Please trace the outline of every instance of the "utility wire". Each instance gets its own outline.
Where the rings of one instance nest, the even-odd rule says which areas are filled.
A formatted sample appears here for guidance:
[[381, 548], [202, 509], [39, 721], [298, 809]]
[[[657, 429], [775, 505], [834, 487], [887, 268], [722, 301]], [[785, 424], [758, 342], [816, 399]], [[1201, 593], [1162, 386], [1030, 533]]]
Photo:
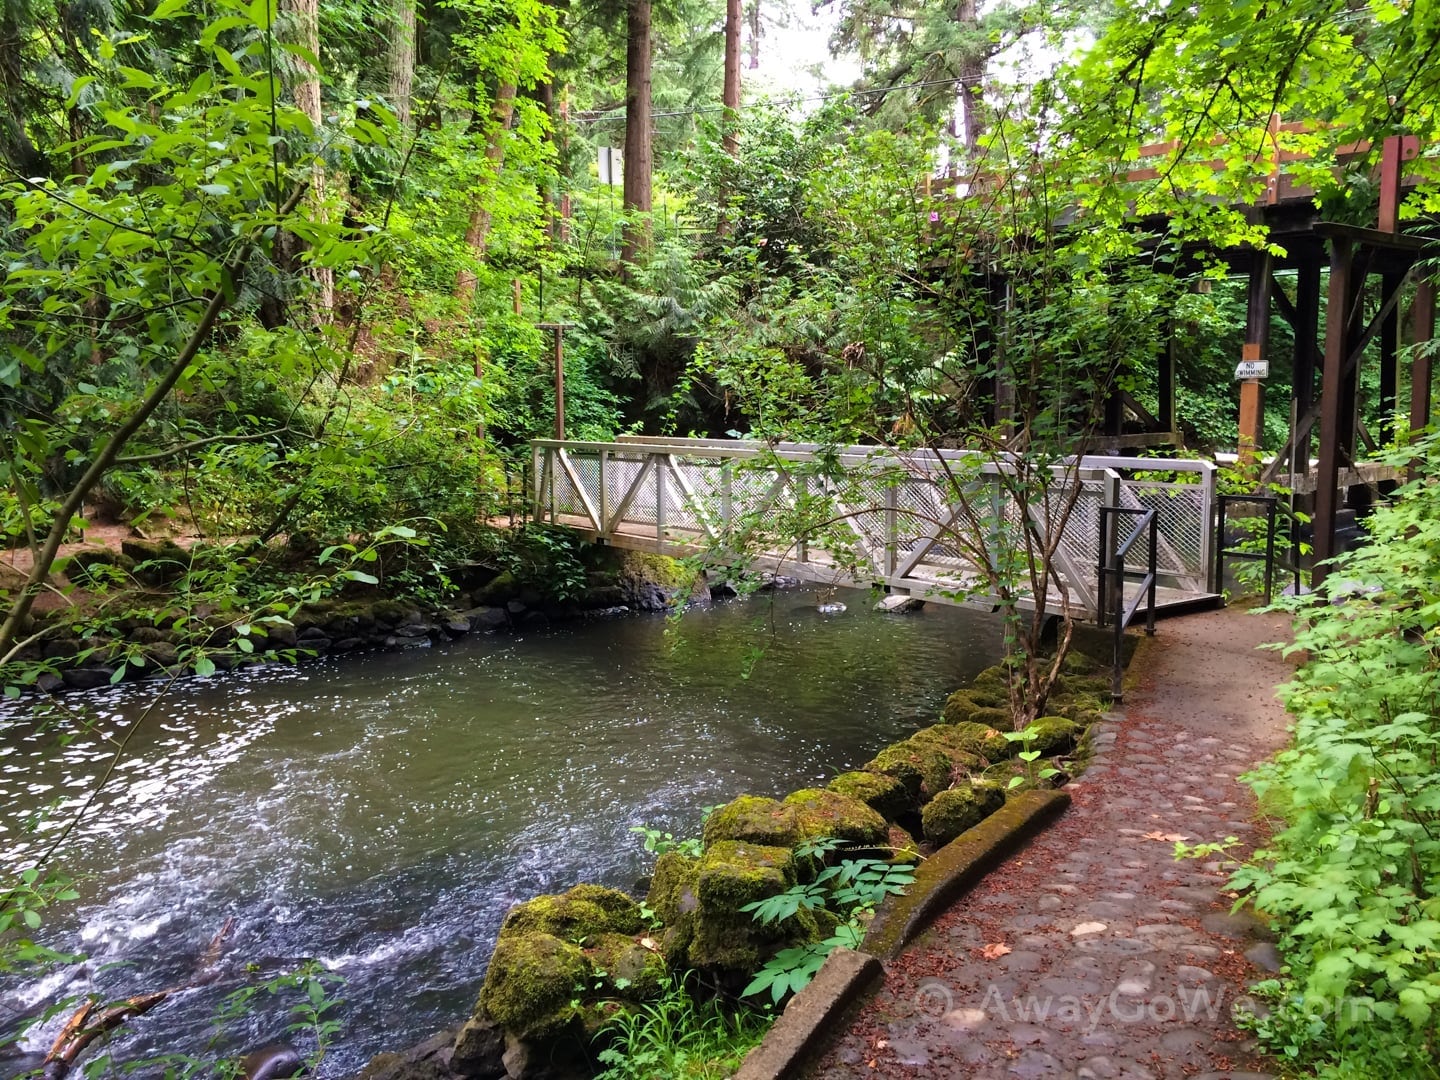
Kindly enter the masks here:
[[[792, 104], [847, 96], [862, 97], [884, 94], [899, 90], [932, 86], [963, 85], [980, 81], [980, 76], [958, 77], [928, 80], [862, 89], [838, 89], [810, 95], [795, 94], [780, 98], [740, 105], [740, 110], [762, 104]], [[689, 116], [727, 111], [723, 105], [679, 110], [661, 110], [651, 112], [653, 118]], [[624, 119], [625, 112], [622, 107], [604, 115], [592, 116], [578, 115], [570, 120], [575, 124], [593, 124]]]

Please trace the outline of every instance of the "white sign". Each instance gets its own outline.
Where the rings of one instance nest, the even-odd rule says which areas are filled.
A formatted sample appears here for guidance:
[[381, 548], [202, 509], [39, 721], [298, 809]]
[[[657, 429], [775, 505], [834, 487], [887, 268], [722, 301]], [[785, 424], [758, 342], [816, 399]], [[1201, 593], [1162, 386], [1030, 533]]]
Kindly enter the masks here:
[[613, 186], [623, 186], [623, 152], [619, 149], [603, 146], [598, 148], [598, 179], [601, 184], [607, 184]]
[[1242, 360], [1237, 366], [1234, 376], [1236, 380], [1263, 379], [1268, 378], [1269, 368], [1268, 361], [1258, 360]]

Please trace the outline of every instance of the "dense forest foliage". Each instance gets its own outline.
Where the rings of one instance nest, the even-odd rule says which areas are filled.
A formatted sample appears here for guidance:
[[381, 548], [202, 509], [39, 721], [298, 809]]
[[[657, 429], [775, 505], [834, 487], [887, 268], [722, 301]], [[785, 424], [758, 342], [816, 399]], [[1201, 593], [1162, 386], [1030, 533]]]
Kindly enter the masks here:
[[[282, 541], [292, 552], [349, 556], [339, 582], [372, 582], [377, 545], [424, 546], [424, 558], [395, 564], [393, 589], [439, 595], [450, 567], [499, 550], [478, 523], [523, 506], [529, 441], [555, 423], [550, 323], [565, 325], [566, 433], [586, 439], [633, 432], [954, 445], [997, 429], [996, 384], [1013, 394], [1005, 433], [1053, 443], [1118, 387], [1153, 402], [1153, 358], [1169, 332], [1179, 340], [1181, 429], [1195, 449], [1234, 447], [1233, 369], [1244, 324], [1244, 287], [1225, 277], [1224, 250], [1270, 244], [1251, 207], [1282, 151], [1332, 220], [1372, 222], [1379, 139], [1404, 131], [1436, 146], [1440, 9], [1403, 0], [1116, 1], [1109, 4], [831, 0], [835, 48], [859, 65], [859, 84], [767, 101], [744, 86], [770, 28], [790, 17], [780, 0], [385, 0], [6, 0], [0, 19], [0, 426], [0, 524], [11, 552], [0, 665], [31, 644], [35, 598], [56, 586], [63, 545], [104, 521], [201, 536], [222, 554], [196, 571], [195, 595], [240, 609], [299, 595], [261, 556]], [[1423, 941], [1296, 969], [1316, 994], [1364, 985], [1405, 1030], [1397, 1060], [1429, 1050], [1437, 985], [1433, 949]], [[1433, 571], [1395, 594], [1419, 620], [1385, 623], [1383, 640], [1403, 641], [1415, 692], [1379, 719], [1414, 748], [1405, 770], [1430, 753], [1433, 701]], [[1386, 827], [1395, 865], [1365, 869], [1372, 894], [1407, 885], [1428, 913], [1432, 811], [1416, 801], [1356, 828]], [[1293, 691], [1308, 726], [1330, 730], [1361, 714], [1315, 689], [1342, 668], [1323, 667]], [[1374, 665], [1375, 634], [1358, 643], [1320, 620], [1309, 639], [1330, 664]], [[1404, 551], [1430, 544], [1423, 487], [1382, 526]], [[1357, 823], [1302, 813], [1283, 843], [1299, 846]], [[3, 930], [49, 901], [32, 880], [7, 896]], [[1323, 797], [1369, 798], [1346, 750]], [[1410, 908], [1396, 902], [1375, 927], [1403, 944], [1416, 937]], [[1278, 913], [1311, 911], [1316, 895], [1265, 882]], [[1153, 180], [1126, 180], [1143, 144], [1161, 142]], [[1272, 386], [1286, 387], [1288, 340], [1277, 322]], [[1378, 149], [1333, 169], [1334, 147], [1365, 139]], [[1433, 185], [1405, 203], [1411, 221], [1436, 209]], [[1278, 405], [1267, 418], [1269, 441], [1280, 442], [1288, 420]], [[1306, 131], [1273, 133], [1275, 116], [1312, 122]], [[1331, 1030], [1312, 1057], [1354, 1046]], [[1329, 867], [1298, 863], [1276, 874], [1308, 879]], [[1409, 168], [1431, 177], [1439, 160], [1430, 148]], [[1313, 915], [1295, 938], [1323, 951]], [[1200, 246], [1217, 257], [1196, 267], [1182, 258]], [[1269, 780], [1304, 795], [1283, 768]]]

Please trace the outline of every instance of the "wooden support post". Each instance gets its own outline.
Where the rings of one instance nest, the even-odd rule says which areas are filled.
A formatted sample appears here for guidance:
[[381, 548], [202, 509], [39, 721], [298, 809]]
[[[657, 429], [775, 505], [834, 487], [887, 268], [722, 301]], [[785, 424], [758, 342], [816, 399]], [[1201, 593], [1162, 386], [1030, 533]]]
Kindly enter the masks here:
[[565, 429], [563, 337], [564, 331], [572, 325], [568, 323], [537, 323], [537, 328], [551, 331], [553, 335], [553, 352], [555, 403], [554, 428], [554, 439], [565, 440]]
[[[1272, 276], [1272, 257], [1267, 251], [1255, 254], [1249, 277], [1246, 336], [1241, 360], [1249, 362], [1265, 362], [1268, 343]], [[1241, 379], [1240, 393], [1238, 454], [1241, 467], [1254, 463], [1262, 443], [1264, 410], [1264, 384], [1259, 378]]]
[[1326, 316], [1326, 331], [1321, 392], [1319, 455], [1316, 483], [1313, 549], [1315, 564], [1311, 579], [1316, 586], [1323, 582], [1326, 572], [1324, 561], [1335, 555], [1335, 526], [1338, 494], [1341, 429], [1345, 374], [1344, 368], [1348, 353], [1350, 308], [1356, 296], [1351, 281], [1355, 253], [1352, 241], [1336, 236], [1331, 241], [1331, 266]]
[[[1390, 306], [1382, 321], [1380, 332], [1379, 438], [1382, 444], [1389, 444], [1395, 440], [1395, 414], [1398, 402], [1399, 303]], [[1383, 274], [1382, 279], [1382, 304], [1403, 286], [1404, 274]]]
[[521, 280], [515, 277], [512, 281], [512, 295], [513, 311], [516, 316], [522, 314], [522, 305], [523, 297]]
[[1402, 183], [1402, 162], [1404, 154], [1404, 136], [1393, 135], [1385, 138], [1382, 144], [1381, 169], [1379, 199], [1378, 229], [1383, 232], [1398, 232], [1398, 216], [1400, 202], [1403, 196]]
[[1433, 341], [1435, 324], [1435, 283], [1427, 278], [1419, 283], [1411, 308], [1413, 339], [1416, 349], [1410, 373], [1410, 399], [1409, 422], [1412, 435], [1431, 425], [1433, 361], [1424, 346]]

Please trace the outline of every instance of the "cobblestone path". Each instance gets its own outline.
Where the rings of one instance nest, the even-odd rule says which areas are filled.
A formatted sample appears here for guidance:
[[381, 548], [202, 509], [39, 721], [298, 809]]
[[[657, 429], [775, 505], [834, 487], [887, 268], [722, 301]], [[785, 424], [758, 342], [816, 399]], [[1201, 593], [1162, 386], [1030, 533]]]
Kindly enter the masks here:
[[1263, 837], [1249, 790], [1234, 778], [1285, 743], [1285, 717], [1271, 689], [1288, 677], [1290, 666], [1276, 653], [1254, 647], [1286, 635], [1284, 620], [1232, 610], [1162, 622], [1123, 719], [1097, 729], [1095, 762], [1070, 788], [1075, 802], [1060, 820], [955, 905], [886, 971], [885, 985], [811, 1071], [812, 1077], [1171, 1078], [1254, 1080], [1267, 1075], [1248, 1037], [1230, 1021], [1231, 1006], [1277, 959], [1261, 928], [1247, 915], [1231, 916], [1220, 862], [1173, 859], [1174, 841], [1207, 842], [1237, 836], [1247, 848]]

